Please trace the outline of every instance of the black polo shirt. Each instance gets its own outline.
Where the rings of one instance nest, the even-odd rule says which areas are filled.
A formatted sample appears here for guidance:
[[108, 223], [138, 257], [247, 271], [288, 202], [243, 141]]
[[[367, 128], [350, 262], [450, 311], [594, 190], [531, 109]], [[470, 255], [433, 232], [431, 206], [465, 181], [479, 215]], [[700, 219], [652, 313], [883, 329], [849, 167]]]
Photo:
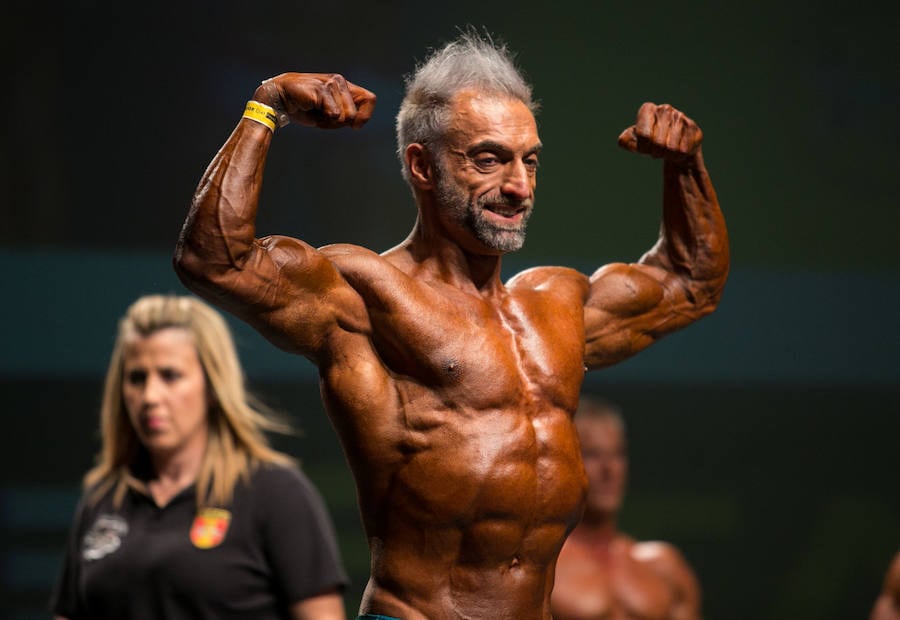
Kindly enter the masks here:
[[146, 495], [129, 490], [120, 509], [113, 509], [111, 493], [92, 505], [83, 496], [76, 512], [59, 580], [52, 601], [53, 613], [72, 619], [157, 620], [239, 619], [272, 620], [288, 618], [289, 605], [335, 587], [343, 589], [348, 580], [338, 552], [334, 530], [320, 494], [301, 471], [291, 468], [262, 465], [251, 474], [249, 484], [238, 482], [231, 507], [197, 512], [194, 487], [187, 488], [161, 509]]

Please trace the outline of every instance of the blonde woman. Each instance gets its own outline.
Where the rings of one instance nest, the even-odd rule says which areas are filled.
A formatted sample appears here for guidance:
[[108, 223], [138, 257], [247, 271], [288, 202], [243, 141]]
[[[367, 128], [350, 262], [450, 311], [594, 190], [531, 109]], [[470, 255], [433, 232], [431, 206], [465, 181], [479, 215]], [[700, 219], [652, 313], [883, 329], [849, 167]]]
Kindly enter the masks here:
[[288, 456], [270, 448], [263, 431], [287, 429], [262, 412], [245, 391], [243, 374], [227, 324], [214, 309], [193, 297], [151, 295], [136, 300], [121, 320], [106, 379], [100, 418], [102, 442], [96, 465], [84, 477], [85, 492], [78, 506], [52, 604], [57, 619], [211, 619], [294, 620], [346, 618], [341, 594], [348, 580], [337, 549], [334, 530], [320, 495]]

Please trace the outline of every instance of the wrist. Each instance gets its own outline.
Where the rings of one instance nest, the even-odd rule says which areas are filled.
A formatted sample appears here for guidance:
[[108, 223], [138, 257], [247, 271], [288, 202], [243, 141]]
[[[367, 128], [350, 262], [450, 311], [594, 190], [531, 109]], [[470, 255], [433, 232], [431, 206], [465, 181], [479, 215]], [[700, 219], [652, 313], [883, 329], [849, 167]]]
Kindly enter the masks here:
[[256, 100], [249, 100], [246, 104], [242, 117], [264, 125], [273, 133], [278, 124], [278, 117], [274, 108]]
[[255, 91], [252, 100], [263, 104], [273, 109], [277, 118], [276, 123], [277, 128], [283, 127], [290, 123], [290, 119], [286, 112], [277, 84], [270, 78], [262, 82]]
[[694, 170], [698, 170], [703, 168], [703, 158], [699, 147], [695, 152], [680, 158], [675, 159], [675, 158], [665, 160], [665, 165], [673, 171], [682, 172], [690, 172]]

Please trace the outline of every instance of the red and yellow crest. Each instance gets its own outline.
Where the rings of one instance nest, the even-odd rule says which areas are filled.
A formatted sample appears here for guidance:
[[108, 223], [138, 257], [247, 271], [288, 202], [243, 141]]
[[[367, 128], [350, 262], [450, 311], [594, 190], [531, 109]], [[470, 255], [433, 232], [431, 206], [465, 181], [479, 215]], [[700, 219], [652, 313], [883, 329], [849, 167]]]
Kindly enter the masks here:
[[214, 508], [201, 508], [194, 519], [190, 532], [190, 538], [195, 547], [202, 549], [208, 549], [218, 546], [225, 538], [231, 519], [231, 514], [226, 510]]

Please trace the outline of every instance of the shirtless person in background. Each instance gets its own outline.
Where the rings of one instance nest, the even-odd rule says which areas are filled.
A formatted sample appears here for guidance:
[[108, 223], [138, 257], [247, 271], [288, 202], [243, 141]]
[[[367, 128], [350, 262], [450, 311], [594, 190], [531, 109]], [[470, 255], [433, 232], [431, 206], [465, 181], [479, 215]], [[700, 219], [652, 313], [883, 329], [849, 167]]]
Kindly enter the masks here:
[[694, 574], [678, 550], [665, 542], [637, 542], [617, 529], [617, 517], [625, 492], [628, 462], [623, 419], [617, 409], [602, 400], [584, 396], [574, 417], [589, 485], [586, 506], [582, 520], [566, 540], [558, 559], [551, 607], [554, 620], [700, 620], [700, 589]]
[[[279, 348], [303, 355], [318, 366], [323, 399], [355, 477], [362, 520], [371, 551], [371, 573], [359, 612], [411, 620], [456, 618], [549, 620], [555, 560], [564, 540], [581, 515], [586, 485], [573, 419], [585, 371], [612, 365], [715, 310], [725, 283], [729, 261], [726, 228], [700, 149], [702, 134], [696, 123], [669, 105], [644, 104], [618, 141], [624, 148], [663, 160], [663, 222], [658, 242], [635, 264], [609, 264], [588, 276], [566, 267], [538, 267], [501, 282], [501, 256], [522, 246], [532, 208], [541, 149], [530, 89], [504, 47], [469, 31], [431, 55], [409, 79], [397, 120], [398, 153], [418, 209], [409, 237], [383, 254], [347, 243], [316, 248], [289, 236], [255, 236], [255, 221], [267, 152], [277, 127], [289, 122], [319, 128], [360, 127], [371, 117], [376, 96], [336, 74], [285, 73], [264, 81], [199, 183], [176, 250], [174, 267], [188, 288], [251, 324]], [[603, 184], [586, 178], [581, 209], [627, 208], [602, 204]], [[301, 192], [296, 202], [308, 209], [337, 208], [332, 204], [309, 204]], [[376, 195], [369, 203], [338, 208], [380, 209]], [[353, 181], [350, 166], [334, 173], [343, 182]], [[571, 130], [583, 132], [592, 119], [577, 119]]]
[[885, 576], [882, 590], [874, 605], [870, 615], [870, 620], [900, 620], [900, 550], [894, 556], [892, 560]]

